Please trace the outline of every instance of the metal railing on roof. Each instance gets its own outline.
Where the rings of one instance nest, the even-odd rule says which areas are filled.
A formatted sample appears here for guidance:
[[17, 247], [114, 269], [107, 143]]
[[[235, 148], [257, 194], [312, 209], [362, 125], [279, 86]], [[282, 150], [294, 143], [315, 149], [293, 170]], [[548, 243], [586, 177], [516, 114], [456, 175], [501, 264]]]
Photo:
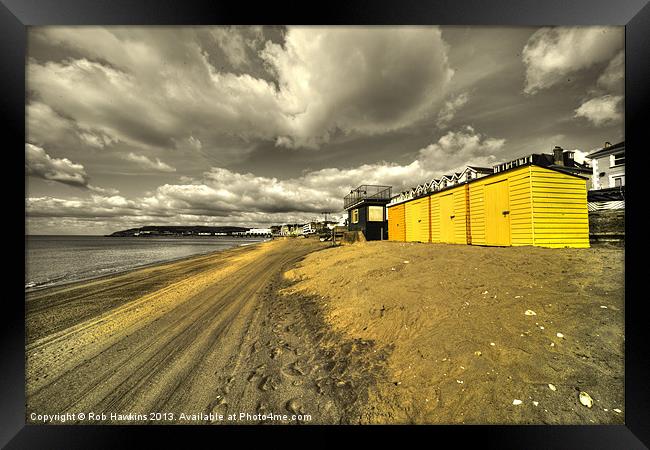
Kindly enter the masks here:
[[362, 185], [353, 190], [347, 195], [344, 198], [344, 209], [348, 208], [348, 207], [367, 199], [374, 200], [390, 200], [392, 186], [372, 185]]

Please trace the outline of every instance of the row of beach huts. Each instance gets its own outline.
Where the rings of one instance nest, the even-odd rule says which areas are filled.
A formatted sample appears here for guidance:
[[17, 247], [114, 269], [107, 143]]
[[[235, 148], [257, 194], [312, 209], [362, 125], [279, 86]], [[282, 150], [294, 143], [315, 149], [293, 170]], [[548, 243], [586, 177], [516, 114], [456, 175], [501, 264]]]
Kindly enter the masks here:
[[591, 168], [573, 160], [573, 152], [556, 147], [552, 155], [534, 154], [489, 168], [469, 167], [462, 172], [432, 180], [406, 192], [392, 195], [391, 186], [361, 185], [344, 198], [344, 207], [348, 214], [348, 227], [350, 231], [362, 232], [367, 240], [382, 239], [407, 242], [444, 243], [497, 246], [590, 247], [589, 218], [587, 196]]

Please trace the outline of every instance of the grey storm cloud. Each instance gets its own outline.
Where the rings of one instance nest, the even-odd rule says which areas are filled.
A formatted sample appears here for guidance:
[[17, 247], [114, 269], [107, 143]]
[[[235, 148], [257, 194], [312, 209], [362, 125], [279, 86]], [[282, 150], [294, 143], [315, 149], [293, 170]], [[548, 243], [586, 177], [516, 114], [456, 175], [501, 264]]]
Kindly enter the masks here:
[[[146, 147], [174, 147], [174, 142], [190, 138], [189, 129], [204, 143], [214, 143], [222, 135], [275, 140], [280, 145], [313, 147], [327, 141], [334, 130], [367, 134], [379, 133], [408, 126], [436, 110], [453, 73], [447, 62], [446, 48], [438, 28], [387, 28], [366, 29], [350, 27], [309, 28], [289, 28], [283, 46], [267, 40], [257, 57], [277, 76], [277, 84], [246, 74], [218, 71], [200, 45], [196, 33], [187, 30], [163, 29], [145, 32], [92, 28], [73, 29], [54, 27], [39, 30], [37, 36], [75, 50], [82, 57], [55, 61], [29, 60], [28, 72], [30, 88], [39, 100], [73, 120], [78, 128], [112, 139]], [[221, 45], [232, 64], [241, 66], [248, 62], [248, 54], [262, 38], [247, 39], [238, 33], [216, 28], [209, 33]]]

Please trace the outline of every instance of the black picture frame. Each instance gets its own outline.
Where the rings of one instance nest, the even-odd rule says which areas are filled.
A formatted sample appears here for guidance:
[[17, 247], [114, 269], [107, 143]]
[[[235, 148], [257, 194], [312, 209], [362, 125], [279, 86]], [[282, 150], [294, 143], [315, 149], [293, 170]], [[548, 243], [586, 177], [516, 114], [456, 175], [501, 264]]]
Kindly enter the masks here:
[[[397, 24], [530, 26], [557, 25], [625, 25], [626, 42], [625, 135], [627, 153], [626, 241], [633, 244], [626, 248], [625, 263], [626, 304], [625, 321], [625, 426], [429, 426], [407, 427], [346, 427], [345, 431], [368, 431], [374, 436], [378, 431], [405, 432], [409, 434], [408, 442], [416, 443], [415, 433], [433, 433], [435, 438], [420, 436], [430, 443], [442, 443], [442, 438], [450, 438], [454, 448], [469, 443], [492, 448], [616, 448], [635, 449], [650, 446], [650, 366], [647, 355], [647, 327], [643, 312], [646, 300], [641, 280], [645, 260], [642, 243], [641, 181], [649, 141], [644, 132], [650, 86], [650, 7], [647, 0], [575, 0], [571, 1], [551, 0], [447, 0], [434, 3], [412, 0], [373, 2], [329, 2], [317, 5], [307, 2], [296, 4], [269, 2], [254, 4], [230, 1], [168, 0], [0, 0], [0, 56], [2, 63], [0, 70], [0, 109], [5, 130], [5, 155], [11, 155], [4, 174], [19, 175], [24, 159], [25, 125], [25, 67], [26, 27], [41, 25], [144, 25], [261, 24]], [[19, 274], [6, 276], [1, 330], [2, 336], [0, 382], [0, 444], [9, 448], [106, 448], [129, 447], [145, 434], [167, 443], [180, 442], [189, 443], [187, 433], [193, 433], [192, 439], [208, 439], [215, 445], [225, 444], [225, 434], [235, 434], [239, 440], [253, 428], [185, 426], [46, 426], [25, 424], [24, 323], [24, 290]], [[19, 182], [13, 179], [4, 200], [16, 211], [5, 224], [5, 241], [13, 241], [21, 232], [18, 212], [25, 209], [24, 198], [20, 198]], [[337, 427], [304, 427], [309, 433], [341, 429]], [[20, 271], [18, 255], [10, 270]], [[4, 261], [13, 261], [11, 253]], [[284, 427], [265, 428], [274, 431]]]

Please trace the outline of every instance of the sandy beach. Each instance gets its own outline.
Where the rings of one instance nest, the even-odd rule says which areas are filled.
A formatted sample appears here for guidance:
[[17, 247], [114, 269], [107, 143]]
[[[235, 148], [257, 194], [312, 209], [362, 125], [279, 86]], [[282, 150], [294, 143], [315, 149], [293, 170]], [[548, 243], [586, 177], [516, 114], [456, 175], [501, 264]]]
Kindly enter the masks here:
[[[289, 291], [316, 299], [330, 329], [348, 339], [368, 340], [389, 354], [384, 373], [371, 388], [360, 421], [365, 423], [624, 424], [624, 247], [598, 246], [587, 249], [549, 249], [534, 247], [490, 247], [374, 241], [312, 254], [285, 275], [294, 282]], [[594, 402], [590, 408], [580, 403], [579, 392], [587, 392]]]
[[[622, 246], [581, 249], [494, 248], [450, 245], [373, 242], [334, 247], [314, 239], [282, 239], [144, 268], [115, 276], [28, 293], [26, 300], [27, 322], [27, 423], [42, 423], [38, 415], [104, 413], [67, 422], [81, 423], [599, 423], [624, 423], [623, 359], [624, 253]], [[581, 405], [578, 395], [583, 390], [594, 399], [591, 409]], [[288, 415], [290, 419], [268, 418], [269, 414]]]

